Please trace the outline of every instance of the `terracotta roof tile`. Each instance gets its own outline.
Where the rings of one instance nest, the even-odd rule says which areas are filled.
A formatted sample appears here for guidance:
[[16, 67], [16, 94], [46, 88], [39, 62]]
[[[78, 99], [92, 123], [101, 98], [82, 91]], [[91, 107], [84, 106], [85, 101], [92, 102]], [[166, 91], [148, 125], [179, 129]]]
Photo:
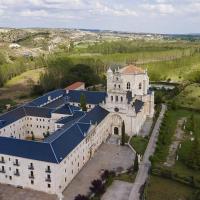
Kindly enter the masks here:
[[145, 70], [139, 67], [133, 65], [129, 65], [121, 69], [121, 72], [124, 74], [138, 74], [145, 73]]
[[76, 82], [66, 88], [66, 90], [74, 90], [80, 87], [80, 86], [84, 85], [84, 82]]

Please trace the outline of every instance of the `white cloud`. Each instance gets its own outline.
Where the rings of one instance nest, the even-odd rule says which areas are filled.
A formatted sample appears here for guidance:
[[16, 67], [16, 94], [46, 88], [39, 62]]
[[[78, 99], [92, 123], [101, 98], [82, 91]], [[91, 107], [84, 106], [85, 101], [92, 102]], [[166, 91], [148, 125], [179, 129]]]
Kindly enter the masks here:
[[163, 14], [171, 14], [176, 12], [176, 11], [175, 7], [171, 4], [160, 3], [158, 4], [143, 4], [142, 7], [146, 10], [152, 12]]
[[20, 15], [24, 17], [24, 16], [27, 17], [47, 17], [48, 16], [48, 12], [47, 12], [44, 10], [25, 10], [21, 12], [20, 11]]
[[4, 10], [0, 9], [0, 15], [1, 17], [4, 13]]

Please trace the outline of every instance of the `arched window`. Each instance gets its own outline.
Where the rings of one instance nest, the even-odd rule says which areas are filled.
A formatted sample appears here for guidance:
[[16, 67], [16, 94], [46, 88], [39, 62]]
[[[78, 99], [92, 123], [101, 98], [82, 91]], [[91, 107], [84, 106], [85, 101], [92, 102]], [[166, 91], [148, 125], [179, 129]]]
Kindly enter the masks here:
[[118, 96], [115, 96], [115, 99], [117, 103], [118, 101]]
[[127, 88], [129, 91], [130, 87], [130, 82], [128, 82], [127, 84]]
[[139, 89], [142, 89], [142, 83], [139, 83]]
[[111, 96], [111, 101], [113, 101], [113, 96]]
[[123, 97], [121, 97], [121, 102], [123, 102]]

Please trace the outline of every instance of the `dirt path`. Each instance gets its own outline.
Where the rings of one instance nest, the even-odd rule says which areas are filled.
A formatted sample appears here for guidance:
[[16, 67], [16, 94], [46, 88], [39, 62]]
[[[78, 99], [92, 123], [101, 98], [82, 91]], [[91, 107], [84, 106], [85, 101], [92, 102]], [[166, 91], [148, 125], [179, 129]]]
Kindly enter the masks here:
[[170, 145], [169, 152], [166, 162], [163, 164], [168, 167], [172, 167], [175, 164], [177, 153], [176, 153], [179, 146], [179, 145], [183, 139], [184, 135], [184, 130], [183, 132], [182, 127], [184, 123], [186, 120], [186, 118], [180, 118], [182, 119], [178, 120], [175, 134], [173, 140], [172, 144]]

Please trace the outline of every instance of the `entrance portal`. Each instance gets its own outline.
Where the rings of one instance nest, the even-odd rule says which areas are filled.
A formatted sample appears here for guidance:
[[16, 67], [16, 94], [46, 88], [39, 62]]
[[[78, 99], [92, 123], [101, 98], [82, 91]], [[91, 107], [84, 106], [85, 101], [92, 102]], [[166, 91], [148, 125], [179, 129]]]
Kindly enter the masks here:
[[118, 127], [115, 127], [114, 129], [114, 133], [115, 135], [119, 135], [119, 131]]

